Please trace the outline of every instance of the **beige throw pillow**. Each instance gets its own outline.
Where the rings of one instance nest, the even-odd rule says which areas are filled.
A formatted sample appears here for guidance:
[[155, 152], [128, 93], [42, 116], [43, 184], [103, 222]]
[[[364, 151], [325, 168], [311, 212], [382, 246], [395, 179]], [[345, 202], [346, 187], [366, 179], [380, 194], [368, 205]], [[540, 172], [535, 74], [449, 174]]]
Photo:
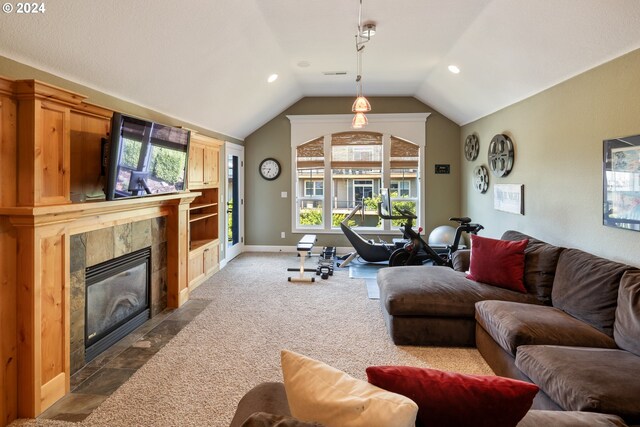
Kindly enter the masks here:
[[416, 404], [408, 398], [398, 394], [386, 391], [329, 366], [323, 363], [284, 349], [281, 353], [281, 362], [286, 392], [291, 414], [299, 420], [310, 422], [318, 422], [328, 427], [414, 427], [418, 408]]

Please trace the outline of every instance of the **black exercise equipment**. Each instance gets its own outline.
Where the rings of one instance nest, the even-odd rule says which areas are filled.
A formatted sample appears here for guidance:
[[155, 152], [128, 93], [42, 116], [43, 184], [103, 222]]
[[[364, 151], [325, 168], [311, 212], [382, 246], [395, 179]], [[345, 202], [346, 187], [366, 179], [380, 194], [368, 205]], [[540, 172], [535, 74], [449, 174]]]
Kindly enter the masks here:
[[443, 266], [452, 266], [451, 258], [453, 253], [458, 250], [462, 234], [464, 232], [472, 234], [476, 234], [481, 230], [485, 228], [481, 225], [476, 223], [471, 223], [471, 219], [467, 217], [453, 218], [448, 219], [451, 221], [455, 221], [459, 223], [452, 245], [448, 245], [444, 251], [436, 251], [426, 242], [422, 238], [420, 234], [421, 228], [416, 232], [413, 228], [413, 221], [418, 217], [414, 214], [406, 209], [395, 209], [401, 215], [393, 215], [391, 201], [389, 191], [385, 188], [381, 188], [381, 192], [382, 200], [379, 205], [379, 216], [384, 219], [393, 220], [402, 220], [406, 221], [400, 229], [407, 242], [403, 247], [397, 249], [390, 255], [389, 262], [389, 266], [421, 265], [426, 262], [430, 262], [434, 265]]
[[318, 262], [318, 266], [316, 268], [316, 275], [320, 275], [322, 279], [327, 279], [328, 277], [333, 275], [334, 269], [333, 267], [334, 263], [334, 259], [336, 255], [336, 247], [324, 247], [320, 255], [320, 258]]
[[383, 241], [377, 242], [365, 239], [353, 230], [348, 223], [363, 206], [359, 202], [343, 220], [340, 224], [341, 229], [353, 247], [355, 251], [350, 253], [344, 261], [337, 266], [340, 267], [345, 267], [357, 256], [368, 262], [381, 262], [388, 261], [392, 253], [395, 248], [395, 244], [390, 244]]

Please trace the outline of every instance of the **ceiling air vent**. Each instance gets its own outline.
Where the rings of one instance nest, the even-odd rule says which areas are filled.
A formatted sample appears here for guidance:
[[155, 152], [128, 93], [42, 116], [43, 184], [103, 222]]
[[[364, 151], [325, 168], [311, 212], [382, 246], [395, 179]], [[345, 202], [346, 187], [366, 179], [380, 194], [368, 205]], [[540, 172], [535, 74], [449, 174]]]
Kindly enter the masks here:
[[323, 75], [330, 76], [336, 76], [347, 75], [347, 72], [345, 71], [326, 71], [321, 73], [323, 73]]

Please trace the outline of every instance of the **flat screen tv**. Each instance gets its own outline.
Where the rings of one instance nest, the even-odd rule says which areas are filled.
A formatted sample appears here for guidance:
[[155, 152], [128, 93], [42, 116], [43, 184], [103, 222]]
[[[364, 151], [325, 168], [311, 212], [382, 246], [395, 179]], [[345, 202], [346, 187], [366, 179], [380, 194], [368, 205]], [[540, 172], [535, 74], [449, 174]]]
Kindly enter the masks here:
[[183, 191], [185, 187], [190, 131], [183, 129], [164, 125], [124, 115], [120, 113], [115, 113], [112, 120], [112, 124], [109, 153], [106, 196], [107, 200], [115, 200], [125, 198], [148, 196]]

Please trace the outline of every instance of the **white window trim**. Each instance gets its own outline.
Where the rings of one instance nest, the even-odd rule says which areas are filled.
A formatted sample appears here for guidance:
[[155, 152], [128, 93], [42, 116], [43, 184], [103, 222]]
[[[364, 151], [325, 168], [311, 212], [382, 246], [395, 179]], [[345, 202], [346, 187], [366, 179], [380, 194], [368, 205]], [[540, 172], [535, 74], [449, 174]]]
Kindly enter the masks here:
[[[291, 204], [291, 233], [303, 233], [312, 229], [317, 233], [334, 234], [342, 234], [341, 230], [332, 229], [330, 220], [324, 222], [329, 226], [297, 228], [297, 204], [296, 177], [297, 173], [296, 162], [296, 148], [322, 135], [324, 139], [325, 156], [331, 152], [331, 134], [354, 131], [351, 126], [353, 114], [340, 114], [338, 115], [286, 115], [291, 124], [291, 158], [292, 172], [290, 177], [292, 193]], [[368, 125], [361, 130], [383, 134], [383, 139], [389, 140], [391, 135], [410, 141], [420, 147], [418, 183], [420, 191], [419, 198], [419, 215], [422, 221], [426, 223], [424, 192], [425, 187], [424, 176], [426, 137], [426, 122], [430, 113], [396, 113], [392, 114], [367, 114]], [[383, 182], [390, 182], [389, 157], [387, 153], [383, 153]], [[330, 173], [325, 173], [330, 167], [330, 163], [325, 163], [324, 190], [331, 188]], [[323, 218], [328, 218], [331, 214], [331, 203], [323, 203]], [[383, 230], [373, 229], [378, 234], [397, 234], [397, 230], [383, 232]]]

